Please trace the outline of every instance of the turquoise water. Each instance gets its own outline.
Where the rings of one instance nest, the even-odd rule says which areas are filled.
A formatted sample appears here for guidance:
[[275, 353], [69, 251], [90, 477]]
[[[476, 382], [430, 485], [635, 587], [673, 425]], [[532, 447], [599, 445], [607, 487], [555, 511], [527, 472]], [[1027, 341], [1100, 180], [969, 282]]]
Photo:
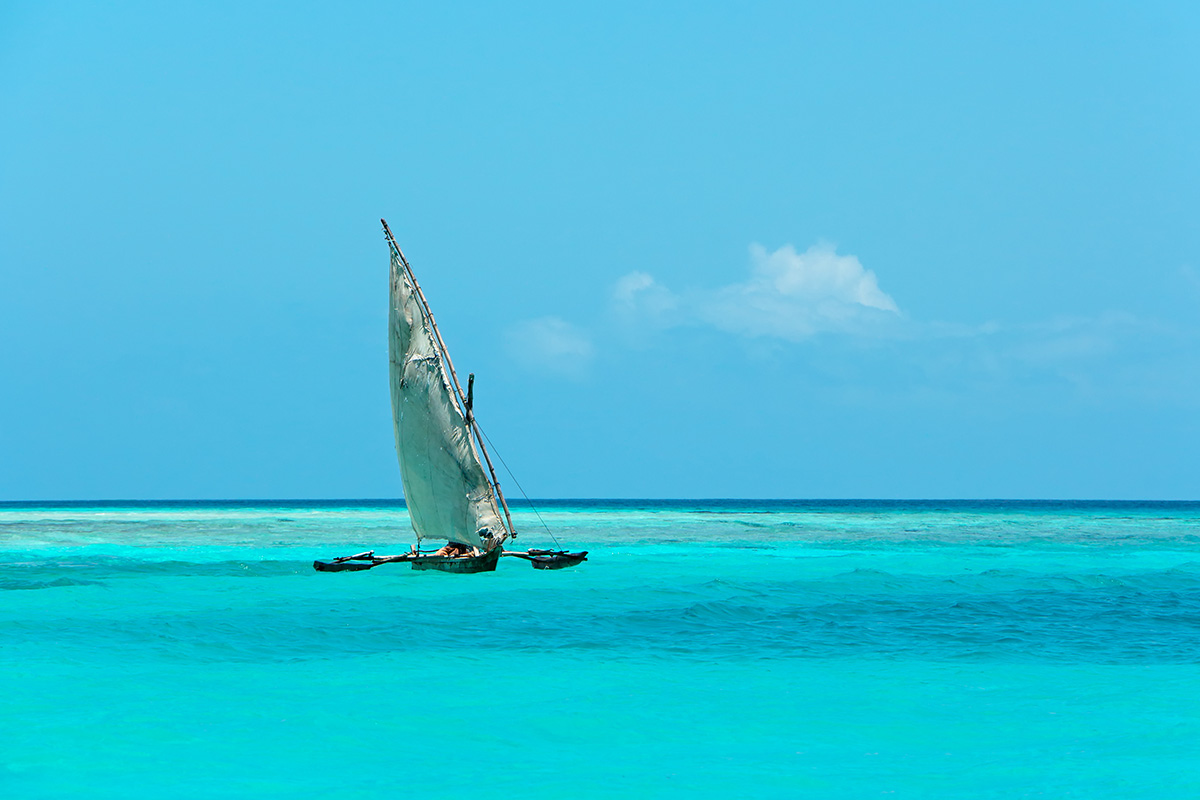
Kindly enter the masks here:
[[[1183, 797], [1200, 795], [1200, 504], [616, 502], [550, 503], [541, 513], [563, 545], [592, 551], [591, 561], [575, 569], [546, 573], [509, 558], [492, 574], [459, 577], [389, 565], [358, 573], [316, 574], [311, 560], [368, 549], [402, 552], [411, 540], [402, 506], [366, 503], [0, 505], [0, 798], [724, 797], [839, 798]], [[523, 546], [549, 545], [531, 513], [517, 510]]]

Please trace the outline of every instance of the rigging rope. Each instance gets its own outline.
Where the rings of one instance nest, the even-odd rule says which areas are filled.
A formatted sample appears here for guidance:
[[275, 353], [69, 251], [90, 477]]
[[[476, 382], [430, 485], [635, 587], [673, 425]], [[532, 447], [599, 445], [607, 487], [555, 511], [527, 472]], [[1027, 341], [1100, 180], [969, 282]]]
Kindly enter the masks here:
[[562, 546], [542, 518], [540, 514], [506, 462], [503, 458], [498, 449], [479, 425], [477, 420], [474, 420], [477, 428], [492, 449], [519, 490], [556, 546], [561, 549]]

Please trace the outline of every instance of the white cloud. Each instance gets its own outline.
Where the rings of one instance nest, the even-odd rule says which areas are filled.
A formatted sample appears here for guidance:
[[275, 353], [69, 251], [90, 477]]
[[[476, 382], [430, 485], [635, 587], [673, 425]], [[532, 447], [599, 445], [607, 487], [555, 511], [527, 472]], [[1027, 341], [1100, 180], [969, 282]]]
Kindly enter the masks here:
[[[1196, 407], [1200, 393], [1196, 353], [1200, 353], [1200, 333], [1196, 328], [1169, 324], [1116, 311], [1074, 317], [1062, 316], [1026, 323], [921, 321], [909, 318], [856, 256], [839, 254], [830, 244], [818, 244], [802, 252], [789, 245], [770, 251], [759, 245], [750, 246], [750, 268], [743, 280], [718, 287], [668, 288], [646, 272], [630, 272], [614, 284], [610, 308], [633, 347], [651, 346], [657, 337], [643, 335], [654, 328], [703, 327], [752, 339], [747, 353], [775, 353], [781, 341], [801, 341], [818, 334], [831, 334], [819, 348], [805, 348], [806, 367], [823, 373], [851, 397], [862, 388], [864, 401], [909, 396], [923, 403], [950, 403], [966, 397], [1012, 397], [1016, 403], [1040, 392], [1050, 403], [1085, 398], [1090, 402], [1126, 398]], [[1185, 265], [1175, 276], [1177, 293], [1200, 290], [1200, 271]]]
[[874, 272], [864, 269], [856, 256], [839, 256], [832, 244], [822, 243], [810, 247], [804, 254], [798, 254], [790, 244], [769, 254], [761, 245], [753, 244], [750, 249], [755, 264], [754, 277], [747, 287], [752, 290], [796, 298], [805, 302], [834, 301], [894, 312], [898, 311], [897, 305], [890, 296], [880, 290]]
[[529, 368], [575, 377], [583, 376], [594, 353], [594, 348], [589, 336], [581, 329], [557, 317], [550, 316], [522, 321], [510, 327], [506, 333], [506, 344], [511, 358]]
[[619, 279], [613, 291], [614, 306], [623, 314], [663, 325], [700, 323], [738, 334], [799, 340], [823, 331], [863, 333], [882, 322], [899, 317], [899, 308], [893, 299], [880, 289], [875, 273], [864, 268], [855, 256], [839, 255], [832, 245], [821, 243], [800, 254], [790, 244], [771, 252], [757, 244], [751, 246], [752, 271], [748, 280], [713, 290], [694, 290], [676, 295], [645, 272], [632, 272]]
[[613, 293], [614, 299], [618, 304], [623, 306], [634, 307], [644, 303], [660, 307], [672, 307], [676, 302], [673, 294], [659, 283], [648, 273], [635, 271], [624, 276], [618, 280]]
[[619, 315], [626, 321], [636, 325], [648, 323], [660, 327], [665, 327], [679, 322], [680, 298], [647, 273], [634, 271], [620, 278], [615, 285], [613, 293], [613, 305]]
[[[758, 244], [750, 247], [750, 271], [743, 281], [716, 288], [685, 288], [674, 292], [646, 272], [631, 272], [615, 282], [610, 308], [633, 347], [651, 346], [656, 337], [642, 335], [655, 328], [704, 327], [754, 339], [747, 353], [774, 353], [780, 341], [800, 341], [820, 333], [840, 334], [805, 352], [808, 368], [822, 372], [852, 397], [862, 388], [860, 402], [875, 397], [884, 403], [905, 395], [930, 404], [957, 402], [956, 398], [1010, 396], [1021, 403], [1028, 394], [1043, 393], [1046, 398], [1088, 398], [1089, 402], [1121, 397], [1196, 407], [1200, 393], [1196, 353], [1200, 353], [1200, 333], [1194, 328], [1174, 326], [1116, 311], [1076, 317], [1063, 316], [1018, 324], [995, 321], [976, 323], [913, 320], [901, 312], [895, 300], [881, 288], [877, 276], [852, 255], [840, 255], [832, 245], [819, 244], [799, 253], [790, 245], [770, 252]], [[1200, 274], [1191, 266], [1179, 269], [1177, 290], [1200, 289]], [[870, 337], [871, 347], [863, 347], [863, 337]]]

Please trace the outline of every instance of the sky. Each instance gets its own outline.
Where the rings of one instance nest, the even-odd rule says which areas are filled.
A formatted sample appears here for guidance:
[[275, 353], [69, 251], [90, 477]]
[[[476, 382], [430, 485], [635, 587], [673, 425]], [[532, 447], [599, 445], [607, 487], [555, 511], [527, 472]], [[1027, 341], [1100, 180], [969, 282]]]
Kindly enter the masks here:
[[534, 498], [1009, 498], [1200, 499], [1200, 5], [1193, 3], [219, 3], [69, 3], [7, 1], [0, 11], [0, 499], [385, 498], [400, 496], [386, 377], [387, 254], [378, 219], [387, 218], [422, 283], [459, 371], [476, 373], [475, 413], [523, 488]]

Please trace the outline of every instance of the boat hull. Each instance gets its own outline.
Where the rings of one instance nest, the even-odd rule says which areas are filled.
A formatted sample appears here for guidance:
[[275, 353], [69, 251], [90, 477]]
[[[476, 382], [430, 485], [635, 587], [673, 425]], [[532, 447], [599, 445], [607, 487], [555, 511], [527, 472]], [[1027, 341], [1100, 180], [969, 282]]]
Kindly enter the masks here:
[[475, 557], [421, 556], [411, 559], [412, 569], [417, 570], [435, 570], [454, 573], [474, 573], [495, 571], [501, 552], [501, 547], [494, 547], [491, 551]]
[[587, 560], [587, 551], [576, 553], [553, 553], [533, 556], [529, 559], [535, 569], [550, 570], [562, 569], [577, 565]]

